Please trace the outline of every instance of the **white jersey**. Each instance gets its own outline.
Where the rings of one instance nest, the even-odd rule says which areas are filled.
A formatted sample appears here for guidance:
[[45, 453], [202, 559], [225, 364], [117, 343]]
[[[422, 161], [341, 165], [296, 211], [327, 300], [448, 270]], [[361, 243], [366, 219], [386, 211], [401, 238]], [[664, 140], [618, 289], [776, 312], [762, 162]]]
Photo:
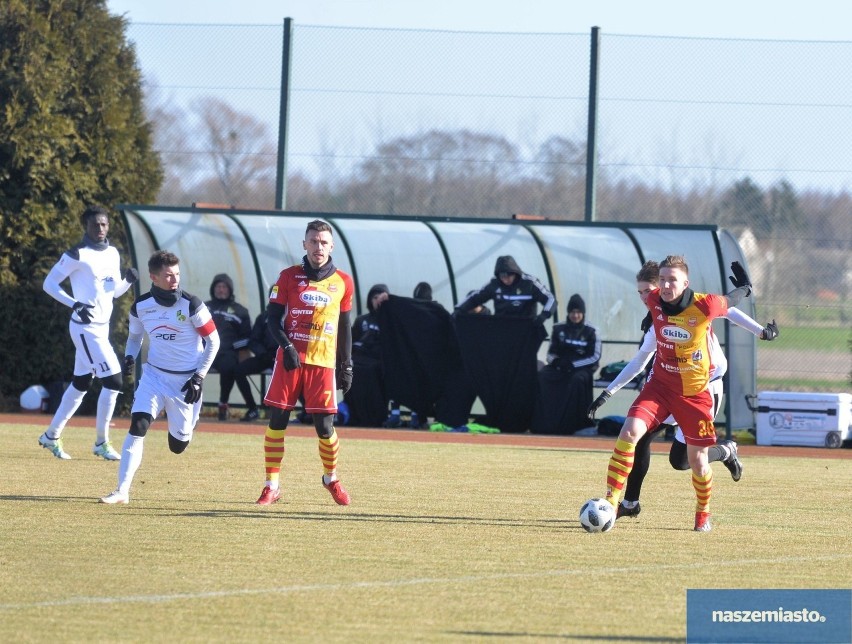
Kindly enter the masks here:
[[131, 307], [129, 318], [129, 334], [126, 355], [136, 355], [141, 345], [143, 330], [149, 337], [147, 364], [167, 373], [178, 374], [199, 373], [202, 377], [207, 374], [216, 352], [205, 352], [202, 340], [216, 334], [215, 348], [218, 348], [218, 335], [209, 310], [199, 297], [183, 292], [175, 304], [168, 306], [160, 305], [149, 291], [138, 298]]
[[[113, 247], [109, 246], [102, 250], [97, 250], [81, 243], [64, 253], [45, 278], [43, 286], [44, 290], [55, 299], [69, 307], [73, 307], [77, 301], [91, 306], [92, 324], [108, 324], [113, 310], [113, 300], [123, 295], [132, 285], [121, 277], [119, 252]], [[66, 278], [70, 279], [72, 294], [67, 293], [60, 285]], [[72, 314], [72, 320], [78, 323], [82, 323], [76, 314]]]

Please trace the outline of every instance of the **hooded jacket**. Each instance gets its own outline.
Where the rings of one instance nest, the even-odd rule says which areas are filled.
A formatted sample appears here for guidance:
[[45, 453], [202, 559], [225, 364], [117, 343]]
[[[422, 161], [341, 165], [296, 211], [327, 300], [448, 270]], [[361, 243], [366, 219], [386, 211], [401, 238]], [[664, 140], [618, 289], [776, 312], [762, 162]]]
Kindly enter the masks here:
[[[228, 274], [223, 273], [215, 275], [211, 283], [210, 292], [211, 299], [205, 303], [210, 312], [216, 326], [220, 338], [221, 346], [220, 351], [231, 350], [235, 351], [247, 347], [251, 333], [252, 327], [248, 311], [245, 307], [235, 302], [233, 281]], [[227, 299], [217, 299], [214, 294], [216, 284], [221, 282], [227, 285], [230, 293]]]
[[579, 294], [575, 294], [570, 297], [567, 311], [578, 309], [583, 312], [584, 320], [577, 324], [573, 323], [569, 319], [566, 323], [554, 325], [547, 357], [548, 364], [555, 368], [565, 371], [571, 371], [579, 369], [587, 369], [593, 372], [597, 369], [601, 354], [601, 342], [594, 327], [585, 323], [585, 302]]
[[375, 295], [381, 293], [390, 293], [387, 285], [379, 283], [372, 286], [369, 290], [367, 296], [367, 304], [368, 312], [356, 318], [352, 328], [352, 336], [353, 354], [381, 360], [380, 330], [377, 313], [373, 305], [372, 300]]
[[[508, 255], [498, 257], [494, 270], [494, 277], [484, 286], [471, 294], [463, 301], [457, 305], [456, 311], [467, 312], [489, 300], [494, 300], [494, 315], [536, 319], [542, 323], [551, 316], [556, 308], [557, 302], [551, 291], [537, 278], [522, 271], [513, 257]], [[517, 276], [511, 286], [507, 286], [499, 279], [499, 274], [504, 272], [511, 273]], [[537, 314], [536, 302], [542, 305], [542, 311]]]

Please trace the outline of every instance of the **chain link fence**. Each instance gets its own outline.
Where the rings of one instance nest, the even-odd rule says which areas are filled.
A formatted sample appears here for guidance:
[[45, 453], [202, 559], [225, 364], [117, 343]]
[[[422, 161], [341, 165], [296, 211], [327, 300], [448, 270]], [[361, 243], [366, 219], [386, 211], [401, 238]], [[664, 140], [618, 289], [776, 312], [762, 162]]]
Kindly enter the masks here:
[[[782, 334], [775, 344], [759, 343], [758, 389], [849, 391], [852, 378], [852, 198], [852, 88], [844, 81], [852, 43], [679, 38], [602, 34], [599, 39], [596, 220], [669, 223], [716, 223], [737, 233], [753, 272], [760, 321], [777, 318]], [[294, 24], [292, 35], [286, 194], [287, 210], [428, 216], [507, 217], [517, 212], [560, 220], [583, 220], [585, 200], [591, 34], [521, 34], [321, 27]], [[284, 22], [280, 25], [189, 25], [130, 23], [127, 35], [135, 44], [145, 78], [147, 105], [167, 174], [158, 204], [184, 206], [197, 202], [232, 204], [244, 208], [273, 208], [275, 201]]]

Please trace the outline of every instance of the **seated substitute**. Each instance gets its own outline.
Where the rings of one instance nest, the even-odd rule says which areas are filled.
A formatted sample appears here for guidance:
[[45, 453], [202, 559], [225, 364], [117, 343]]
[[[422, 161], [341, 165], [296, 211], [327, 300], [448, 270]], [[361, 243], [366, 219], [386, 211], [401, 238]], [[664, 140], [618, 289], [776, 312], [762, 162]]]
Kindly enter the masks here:
[[598, 366], [601, 354], [601, 341], [594, 327], [585, 323], [585, 302], [578, 293], [570, 297], [567, 309], [568, 319], [567, 323], [554, 325], [547, 357], [548, 363], [539, 370], [539, 396], [532, 422], [532, 432], [546, 434], [571, 434], [592, 424], [587, 412], [593, 398], [594, 373]]
[[254, 374], [260, 374], [267, 370], [271, 370], [274, 364], [278, 344], [267, 327], [267, 310], [257, 316], [252, 329], [247, 348], [252, 352], [252, 356], [238, 363], [234, 371], [235, 382], [245, 401], [247, 410], [240, 422], [250, 422], [259, 418], [259, 411], [252, 392], [252, 388], [247, 376]]

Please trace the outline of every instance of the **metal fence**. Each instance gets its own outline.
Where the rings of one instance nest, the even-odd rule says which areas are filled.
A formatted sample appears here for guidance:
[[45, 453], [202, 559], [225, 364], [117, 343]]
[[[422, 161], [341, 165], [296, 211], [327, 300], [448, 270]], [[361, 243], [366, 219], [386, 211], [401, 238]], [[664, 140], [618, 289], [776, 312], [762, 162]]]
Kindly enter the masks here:
[[[718, 223], [736, 231], [754, 274], [760, 320], [777, 317], [783, 334], [776, 344], [759, 344], [759, 389], [849, 391], [852, 374], [852, 215], [852, 88], [845, 81], [852, 43], [649, 37], [603, 33], [599, 38], [596, 213], [597, 220], [648, 223]], [[568, 221], [584, 219], [591, 41], [589, 34], [533, 34], [337, 28], [294, 24], [292, 32], [286, 166], [286, 208], [305, 211], [498, 218], [524, 212]], [[135, 44], [145, 79], [147, 103], [167, 173], [158, 204], [184, 206], [201, 201], [267, 209], [275, 205], [284, 26], [129, 24], [128, 36]]]

